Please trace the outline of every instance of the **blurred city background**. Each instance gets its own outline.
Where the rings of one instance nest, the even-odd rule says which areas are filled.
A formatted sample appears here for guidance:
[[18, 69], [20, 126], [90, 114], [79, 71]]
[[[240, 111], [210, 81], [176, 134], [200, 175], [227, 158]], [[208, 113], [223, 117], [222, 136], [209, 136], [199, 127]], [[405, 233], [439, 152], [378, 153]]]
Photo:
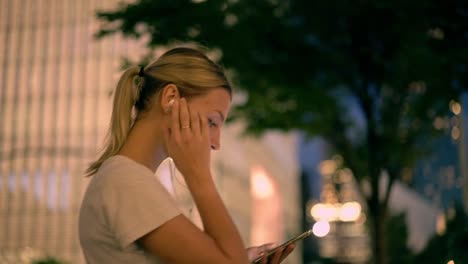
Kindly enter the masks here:
[[312, 227], [314, 235], [298, 243], [298, 248], [284, 263], [468, 263], [468, 167], [467, 162], [468, 140], [468, 3], [464, 1], [398, 1], [216, 0], [152, 0], [129, 1], [107, 0], [0, 0], [0, 263], [84, 263], [77, 235], [77, 217], [81, 199], [89, 179], [84, 178], [84, 170], [100, 150], [109, 122], [113, 90], [123, 68], [130, 64], [145, 64], [171, 46], [201, 44], [209, 55], [225, 67], [237, 90], [233, 100], [232, 120], [223, 129], [222, 149], [214, 154], [212, 166], [221, 194], [247, 246], [284, 241]]

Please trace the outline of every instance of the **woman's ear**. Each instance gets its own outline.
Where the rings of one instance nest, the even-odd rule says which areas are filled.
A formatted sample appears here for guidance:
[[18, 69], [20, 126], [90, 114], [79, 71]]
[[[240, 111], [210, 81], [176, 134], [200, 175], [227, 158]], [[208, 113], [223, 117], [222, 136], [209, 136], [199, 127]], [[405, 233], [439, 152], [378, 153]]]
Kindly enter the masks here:
[[167, 85], [163, 87], [160, 98], [160, 104], [161, 110], [165, 113], [169, 113], [172, 105], [174, 101], [180, 98], [180, 94], [176, 85], [172, 84], [167, 84]]

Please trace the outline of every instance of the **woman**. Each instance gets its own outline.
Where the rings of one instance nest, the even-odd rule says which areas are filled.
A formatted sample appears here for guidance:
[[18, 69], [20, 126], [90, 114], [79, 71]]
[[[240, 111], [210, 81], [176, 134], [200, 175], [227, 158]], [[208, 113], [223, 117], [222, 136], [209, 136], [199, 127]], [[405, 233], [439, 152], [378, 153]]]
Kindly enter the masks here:
[[[232, 90], [221, 68], [200, 52], [187, 48], [176, 48], [167, 52], [156, 61], [144, 68], [131, 67], [124, 72], [117, 86], [114, 99], [109, 136], [104, 152], [87, 170], [88, 175], [93, 175], [83, 200], [80, 212], [79, 227], [80, 240], [87, 263], [247, 263], [266, 250], [268, 246], [245, 249], [240, 236], [215, 188], [210, 169], [210, 151], [220, 149], [220, 130], [229, 112]], [[161, 162], [170, 156], [183, 176], [197, 206], [204, 228], [203, 232], [180, 212], [173, 198], [154, 175]], [[270, 260], [261, 260], [265, 263], [278, 263], [293, 250], [280, 248]]]

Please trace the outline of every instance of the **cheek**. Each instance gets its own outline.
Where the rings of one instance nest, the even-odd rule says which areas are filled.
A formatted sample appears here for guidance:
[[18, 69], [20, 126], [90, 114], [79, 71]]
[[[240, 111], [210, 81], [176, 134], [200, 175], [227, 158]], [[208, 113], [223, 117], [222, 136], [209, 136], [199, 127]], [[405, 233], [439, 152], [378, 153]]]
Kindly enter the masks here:
[[211, 127], [209, 128], [210, 138], [212, 138], [212, 139], [218, 135], [219, 135], [219, 131], [217, 130], [220, 130], [214, 127]]

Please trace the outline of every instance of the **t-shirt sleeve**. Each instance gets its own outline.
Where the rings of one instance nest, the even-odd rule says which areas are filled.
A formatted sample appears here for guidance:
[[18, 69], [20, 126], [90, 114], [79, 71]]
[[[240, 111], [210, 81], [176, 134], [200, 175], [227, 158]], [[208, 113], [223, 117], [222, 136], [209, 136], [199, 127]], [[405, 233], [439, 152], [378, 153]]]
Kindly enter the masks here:
[[108, 179], [103, 189], [101, 200], [106, 224], [122, 249], [125, 248], [138, 239], [159, 227], [168, 221], [181, 213], [178, 208], [173, 198], [158, 180], [152, 175], [146, 171], [131, 170], [127, 172], [125, 170], [113, 175], [108, 175]]

